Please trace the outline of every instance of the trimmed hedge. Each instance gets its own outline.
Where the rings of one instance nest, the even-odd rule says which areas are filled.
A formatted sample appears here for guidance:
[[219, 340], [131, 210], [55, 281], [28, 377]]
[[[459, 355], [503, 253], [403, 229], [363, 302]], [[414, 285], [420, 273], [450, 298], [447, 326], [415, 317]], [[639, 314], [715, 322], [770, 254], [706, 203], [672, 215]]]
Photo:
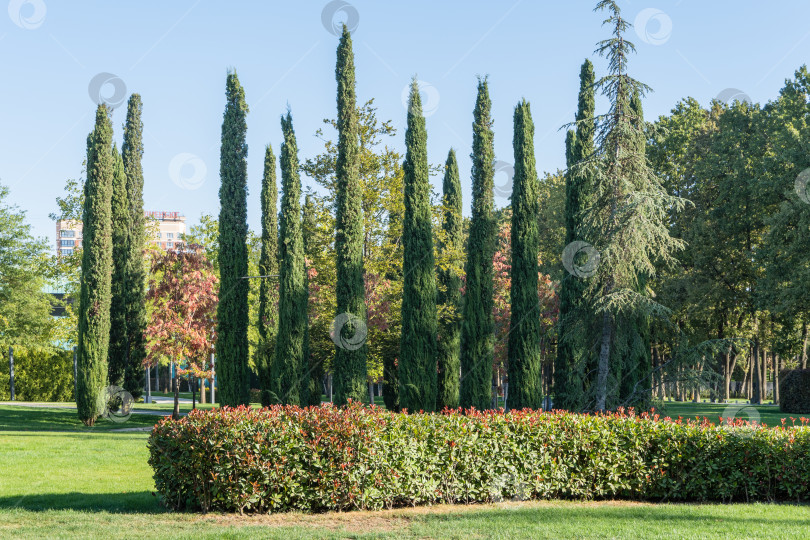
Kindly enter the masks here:
[[780, 381], [779, 385], [780, 395], [780, 410], [786, 413], [803, 414], [810, 413], [810, 369], [797, 369], [783, 371], [780, 375]]
[[801, 426], [768, 429], [738, 421], [731, 425], [715, 426], [707, 422], [659, 420], [657, 416], [626, 414], [589, 415], [525, 410], [516, 412], [446, 411], [440, 414], [399, 414], [357, 404], [341, 409], [327, 405], [305, 408], [276, 406], [260, 410], [246, 408], [198, 410], [179, 420], [165, 419], [154, 427], [148, 443], [156, 487], [166, 505], [174, 509], [258, 512], [376, 509], [419, 504], [488, 502], [506, 499], [550, 498], [727, 501], [810, 500], [810, 428], [804, 418]]

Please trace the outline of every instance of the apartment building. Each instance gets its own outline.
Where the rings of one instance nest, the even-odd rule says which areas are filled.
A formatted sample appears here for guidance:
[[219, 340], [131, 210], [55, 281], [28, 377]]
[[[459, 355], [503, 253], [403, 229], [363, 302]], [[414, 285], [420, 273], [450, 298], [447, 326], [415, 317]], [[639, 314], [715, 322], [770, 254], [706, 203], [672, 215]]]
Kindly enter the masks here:
[[[145, 211], [147, 234], [155, 233], [150, 241], [164, 249], [173, 249], [180, 240], [181, 235], [186, 232], [185, 216], [178, 212], [154, 211]], [[56, 249], [58, 255], [71, 255], [82, 243], [82, 231], [83, 225], [81, 221], [69, 220], [58, 220], [56, 224]]]

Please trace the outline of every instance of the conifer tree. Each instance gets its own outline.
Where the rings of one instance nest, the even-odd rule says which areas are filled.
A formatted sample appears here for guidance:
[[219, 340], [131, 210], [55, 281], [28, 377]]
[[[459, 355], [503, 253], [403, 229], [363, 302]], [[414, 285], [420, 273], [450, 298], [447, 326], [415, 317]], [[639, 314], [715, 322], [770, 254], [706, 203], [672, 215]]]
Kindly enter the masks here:
[[[554, 407], [559, 409], [578, 410], [585, 406], [585, 374], [594, 369], [589, 352], [593, 344], [590, 336], [591, 320], [589, 303], [585, 297], [587, 282], [583, 278], [564, 272], [560, 289], [559, 338], [554, 376]], [[566, 140], [566, 200], [564, 217], [566, 232], [565, 245], [579, 240], [584, 240], [580, 224], [584, 211], [588, 204], [592, 188], [588, 169], [577, 165], [594, 154], [595, 77], [592, 62], [586, 58], [581, 67], [577, 112], [575, 118], [575, 131], [569, 131]]]
[[129, 202], [127, 194], [127, 181], [122, 158], [114, 144], [112, 151], [112, 158], [114, 163], [111, 201], [112, 251], [111, 298], [110, 311], [110, 337], [108, 351], [108, 385], [123, 386], [127, 367], [129, 363], [129, 351], [127, 321], [128, 304], [127, 300], [130, 235]]
[[[362, 186], [359, 173], [358, 124], [356, 104], [354, 58], [350, 33], [344, 24], [337, 52], [336, 79], [338, 85], [337, 94], [337, 104], [338, 152], [335, 171], [337, 180], [335, 245], [337, 277], [336, 292], [336, 317], [348, 315], [345, 324], [334, 330], [353, 343], [351, 338], [359, 331], [366, 331], [366, 308], [364, 283]], [[367, 347], [364, 342], [354, 346], [346, 347], [336, 345], [334, 367], [334, 403], [344, 405], [348, 400], [363, 401], [367, 395], [367, 370], [366, 361]]]
[[463, 304], [461, 343], [461, 375], [460, 406], [485, 409], [490, 407], [493, 358], [494, 354], [493, 283], [493, 260], [497, 230], [493, 214], [494, 150], [494, 136], [492, 128], [491, 105], [486, 78], [479, 79], [476, 105], [474, 110], [472, 158], [472, 213], [467, 246], [467, 257], [465, 267], [466, 282]]
[[275, 343], [278, 326], [278, 303], [277, 279], [279, 270], [278, 253], [277, 192], [276, 167], [276, 159], [271, 147], [267, 145], [265, 155], [261, 197], [262, 226], [261, 233], [261, 249], [259, 265], [259, 273], [261, 277], [259, 295], [259, 321], [258, 328], [261, 341], [258, 351], [257, 365], [262, 393], [261, 398], [263, 406], [270, 405], [272, 388], [271, 366], [275, 349]]
[[417, 81], [414, 79], [411, 84], [407, 119], [406, 142], [406, 156], [404, 164], [404, 184], [405, 212], [403, 224], [403, 242], [404, 250], [403, 273], [404, 277], [402, 311], [402, 329], [399, 364], [400, 406], [411, 411], [434, 411], [436, 407], [437, 377], [436, 350], [437, 322], [433, 242], [431, 223], [430, 189], [427, 152], [427, 137]]
[[541, 356], [540, 345], [541, 334], [538, 289], [538, 267], [539, 239], [538, 216], [540, 212], [539, 197], [539, 181], [537, 176], [533, 141], [534, 129], [529, 103], [524, 100], [515, 108], [513, 141], [515, 170], [511, 200], [512, 212], [511, 243], [512, 256], [510, 280], [511, 284], [511, 310], [508, 355], [509, 388], [507, 405], [511, 409], [531, 408], [536, 409], [542, 406]]
[[88, 137], [87, 175], [84, 195], [82, 269], [80, 288], [77, 359], [78, 368], [77, 389], [77, 407], [79, 419], [86, 425], [93, 426], [100, 412], [99, 401], [103, 394], [107, 378], [107, 357], [110, 334], [110, 301], [112, 262], [112, 233], [111, 210], [112, 188], [115, 165], [112, 152], [112, 126], [107, 107], [102, 104], [97, 107], [94, 129]]
[[216, 361], [220, 403], [231, 406], [247, 405], [249, 401], [248, 340], [248, 281], [244, 278], [248, 272], [247, 241], [247, 170], [246, 115], [248, 111], [244, 90], [235, 72], [229, 72], [226, 81], [226, 106], [222, 128], [220, 173], [221, 183], [219, 194], [220, 201], [218, 261], [220, 273], [220, 294], [217, 309], [217, 325]]
[[143, 187], [144, 181], [141, 161], [143, 153], [142, 130], [142, 104], [140, 95], [136, 93], [131, 95], [128, 104], [121, 155], [126, 176], [126, 190], [128, 202], [128, 250], [126, 266], [126, 316], [128, 355], [124, 378], [124, 388], [136, 398], [143, 393], [144, 362], [147, 356], [145, 333], [147, 324], [146, 303], [146, 274], [144, 256], [145, 234], [145, 219], [143, 205]]
[[[437, 411], [446, 407], [457, 408], [459, 403], [460, 343], [462, 298], [461, 293], [461, 279], [453, 261], [445, 261], [447, 267], [438, 269], [439, 286], [437, 302], [441, 310], [439, 325], [437, 349], [438, 363], [438, 380]], [[452, 258], [463, 252], [463, 237], [462, 198], [458, 166], [455, 151], [451, 149], [446, 160], [443, 184], [443, 207], [442, 236], [438, 247], [443, 256]]]
[[305, 269], [305, 278], [307, 301], [307, 323], [304, 341], [304, 360], [302, 368], [306, 370], [301, 379], [307, 381], [308, 385], [302, 393], [302, 405], [316, 406], [321, 404], [322, 384], [324, 372], [322, 362], [311, 354], [309, 328], [309, 275], [308, 270], [314, 255], [311, 250], [316, 249], [312, 244], [312, 238], [317, 228], [317, 211], [311, 194], [307, 194], [302, 212], [302, 221], [304, 252], [308, 263]]
[[282, 198], [279, 225], [279, 324], [272, 370], [274, 401], [286, 404], [300, 405], [302, 366], [304, 359], [307, 324], [307, 296], [300, 199], [301, 191], [297, 145], [290, 110], [285, 117], [281, 117], [281, 123], [284, 139], [281, 149]]

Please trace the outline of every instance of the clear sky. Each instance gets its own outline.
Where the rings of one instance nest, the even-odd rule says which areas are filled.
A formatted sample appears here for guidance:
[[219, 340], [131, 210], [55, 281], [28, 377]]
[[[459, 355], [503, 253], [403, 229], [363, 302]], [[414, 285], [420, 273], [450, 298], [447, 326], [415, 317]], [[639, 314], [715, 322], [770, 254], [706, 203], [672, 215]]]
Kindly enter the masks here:
[[[10, 0], [7, 15], [0, 10], [0, 182], [11, 188], [10, 201], [25, 209], [37, 235], [54, 238], [54, 226], [48, 217], [67, 178], [79, 178], [95, 107], [89, 87], [110, 101], [137, 91], [143, 97], [145, 208], [182, 211], [192, 225], [202, 213], [218, 214], [219, 148], [226, 72], [236, 68], [249, 102], [248, 129], [249, 224], [255, 231], [259, 225], [259, 196], [264, 147], [269, 142], [278, 150], [281, 138], [279, 116], [291, 105], [302, 161], [322, 150], [322, 143], [313, 135], [323, 119], [335, 116], [335, 50], [338, 39], [323, 20], [352, 25], [359, 101], [375, 98], [380, 119], [391, 119], [400, 130], [390, 144], [403, 151], [406, 112], [401, 96], [412, 75], [429, 84], [423, 96], [427, 111], [429, 161], [442, 164], [450, 147], [457, 148], [462, 174], [465, 214], [469, 214], [471, 126], [477, 75], [489, 75], [494, 120], [496, 159], [512, 162], [512, 117], [514, 105], [523, 97], [531, 101], [536, 130], [535, 143], [539, 171], [552, 171], [564, 166], [564, 132], [558, 129], [574, 117], [580, 65], [586, 56], [594, 60], [598, 76], [604, 73], [604, 61], [593, 56], [595, 43], [609, 34], [600, 24], [605, 15], [592, 12], [595, 0], [407, 1], [338, 0], [254, 1], [181, 0], [128, 2], [48, 0]], [[667, 113], [679, 99], [691, 95], [704, 104], [732, 87], [759, 103], [773, 98], [796, 68], [807, 61], [810, 48], [810, 0], [715, 0], [621, 0], [624, 17], [638, 25], [628, 33], [638, 49], [630, 64], [631, 74], [655, 89], [643, 103], [648, 120]], [[126, 104], [116, 109], [113, 119], [119, 144]], [[500, 196], [495, 203], [501, 207], [509, 201]], [[495, 182], [506, 183], [505, 172]]]

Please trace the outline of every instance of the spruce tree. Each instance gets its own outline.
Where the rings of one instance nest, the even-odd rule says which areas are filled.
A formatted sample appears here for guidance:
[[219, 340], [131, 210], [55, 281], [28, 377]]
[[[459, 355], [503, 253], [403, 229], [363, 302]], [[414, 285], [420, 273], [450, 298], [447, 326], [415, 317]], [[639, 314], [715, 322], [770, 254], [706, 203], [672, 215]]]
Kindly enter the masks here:
[[[362, 186], [359, 173], [358, 124], [356, 104], [354, 59], [350, 33], [344, 24], [337, 52], [336, 79], [337, 83], [337, 104], [338, 152], [335, 171], [337, 180], [335, 245], [337, 278], [336, 289], [336, 316], [348, 316], [345, 324], [334, 330], [350, 341], [357, 331], [365, 332], [366, 310], [364, 283]], [[367, 397], [367, 374], [366, 357], [367, 347], [364, 342], [354, 346], [336, 346], [334, 366], [334, 403], [344, 405], [348, 400], [361, 401]], [[336, 341], [344, 342], [343, 338]]]
[[112, 152], [112, 126], [107, 107], [102, 104], [97, 109], [94, 129], [88, 138], [87, 173], [84, 196], [82, 268], [80, 290], [77, 360], [78, 367], [77, 390], [77, 407], [79, 419], [86, 425], [93, 426], [100, 412], [99, 401], [103, 394], [107, 378], [107, 357], [110, 332], [110, 299], [112, 264], [112, 233], [111, 210], [112, 188], [115, 165]]
[[279, 270], [278, 247], [277, 198], [276, 159], [270, 145], [266, 146], [261, 194], [261, 250], [259, 264], [259, 273], [262, 277], [260, 281], [259, 300], [259, 314], [258, 329], [261, 342], [258, 348], [257, 364], [262, 392], [261, 401], [263, 406], [269, 405], [272, 401], [270, 396], [272, 389], [271, 365], [275, 349], [275, 343], [278, 327], [278, 305], [277, 278]]
[[300, 405], [302, 366], [304, 359], [307, 324], [307, 295], [300, 202], [301, 188], [296, 140], [290, 111], [282, 118], [281, 123], [284, 139], [281, 150], [282, 197], [281, 201], [279, 247], [279, 325], [274, 359], [272, 365], [272, 378], [275, 401], [285, 404]]
[[[589, 313], [589, 303], [584, 296], [588, 284], [583, 278], [564, 272], [560, 290], [559, 337], [554, 376], [554, 407], [559, 409], [578, 410], [585, 406], [585, 374], [595, 368], [592, 364], [590, 352], [592, 344], [588, 337], [591, 324]], [[581, 66], [577, 113], [575, 117], [575, 133], [569, 130], [566, 140], [566, 199], [564, 215], [566, 245], [578, 240], [583, 240], [580, 224], [583, 212], [589, 203], [590, 192], [592, 188], [588, 169], [577, 164], [592, 156], [594, 151], [595, 74], [591, 61], [586, 59]]]
[[404, 182], [405, 214], [403, 224], [403, 240], [404, 252], [403, 271], [404, 277], [402, 311], [402, 328], [399, 363], [400, 406], [411, 411], [434, 411], [436, 407], [437, 379], [436, 350], [437, 323], [435, 274], [431, 217], [429, 172], [426, 146], [427, 137], [418, 86], [415, 78], [411, 84], [407, 119], [406, 140], [406, 156], [404, 164]]
[[509, 388], [507, 405], [511, 409], [531, 408], [536, 409], [542, 406], [541, 354], [540, 347], [541, 330], [538, 290], [539, 216], [539, 182], [536, 170], [533, 140], [534, 128], [529, 103], [524, 100], [516, 106], [514, 114], [514, 136], [513, 141], [515, 170], [511, 200], [512, 214], [511, 239], [512, 258], [511, 265], [511, 310], [508, 355]]
[[493, 260], [497, 230], [493, 214], [494, 150], [494, 136], [492, 128], [491, 105], [486, 78], [479, 79], [473, 126], [472, 169], [472, 213], [467, 246], [467, 257], [465, 266], [466, 284], [464, 297], [461, 339], [461, 378], [460, 405], [465, 408], [470, 407], [485, 409], [490, 407], [493, 358], [494, 354], [493, 283]]
[[244, 278], [248, 271], [247, 238], [247, 170], [246, 115], [248, 111], [244, 90], [235, 72], [229, 72], [226, 81], [226, 106], [222, 128], [220, 178], [219, 248], [218, 259], [220, 274], [220, 294], [217, 310], [217, 375], [220, 403], [231, 406], [247, 405], [249, 400], [248, 341], [247, 336], [248, 322], [248, 281]]
[[108, 351], [108, 385], [123, 386], [127, 367], [129, 363], [129, 350], [127, 324], [128, 263], [130, 242], [129, 225], [129, 202], [127, 194], [127, 181], [122, 157], [114, 145], [112, 151], [114, 165], [111, 202], [112, 246], [112, 260], [110, 322], [110, 337]]
[[143, 186], [144, 182], [142, 167], [143, 144], [142, 139], [142, 102], [139, 94], [132, 94], [129, 99], [122, 148], [123, 169], [126, 175], [126, 190], [128, 202], [128, 251], [126, 265], [126, 315], [128, 354], [123, 386], [134, 398], [140, 396], [143, 391], [144, 362], [146, 358], [146, 347], [145, 332], [147, 324], [146, 303], [146, 274], [144, 257], [145, 233], [145, 219], [143, 205]]
[[[438, 366], [438, 378], [437, 411], [446, 407], [457, 408], [459, 403], [460, 343], [462, 298], [461, 293], [461, 278], [452, 261], [446, 261], [447, 267], [438, 269], [439, 288], [437, 302], [441, 310], [439, 324], [437, 348]], [[439, 246], [440, 252], [447, 258], [452, 258], [463, 252], [463, 235], [462, 198], [458, 166], [455, 151], [451, 149], [446, 160], [443, 184], [443, 218], [442, 225], [443, 233]]]
[[[324, 372], [322, 363], [316, 356], [311, 354], [309, 330], [309, 289], [308, 266], [305, 270], [305, 278], [307, 303], [307, 323], [304, 341], [304, 361], [302, 367], [303, 375], [302, 380], [307, 382], [306, 388], [302, 384], [302, 405], [320, 405], [322, 394], [322, 384]], [[312, 195], [307, 194], [302, 212], [302, 222], [304, 251], [307, 261], [312, 261], [315, 255], [311, 252], [316, 248], [312, 244], [312, 238], [318, 228], [316, 210]]]

